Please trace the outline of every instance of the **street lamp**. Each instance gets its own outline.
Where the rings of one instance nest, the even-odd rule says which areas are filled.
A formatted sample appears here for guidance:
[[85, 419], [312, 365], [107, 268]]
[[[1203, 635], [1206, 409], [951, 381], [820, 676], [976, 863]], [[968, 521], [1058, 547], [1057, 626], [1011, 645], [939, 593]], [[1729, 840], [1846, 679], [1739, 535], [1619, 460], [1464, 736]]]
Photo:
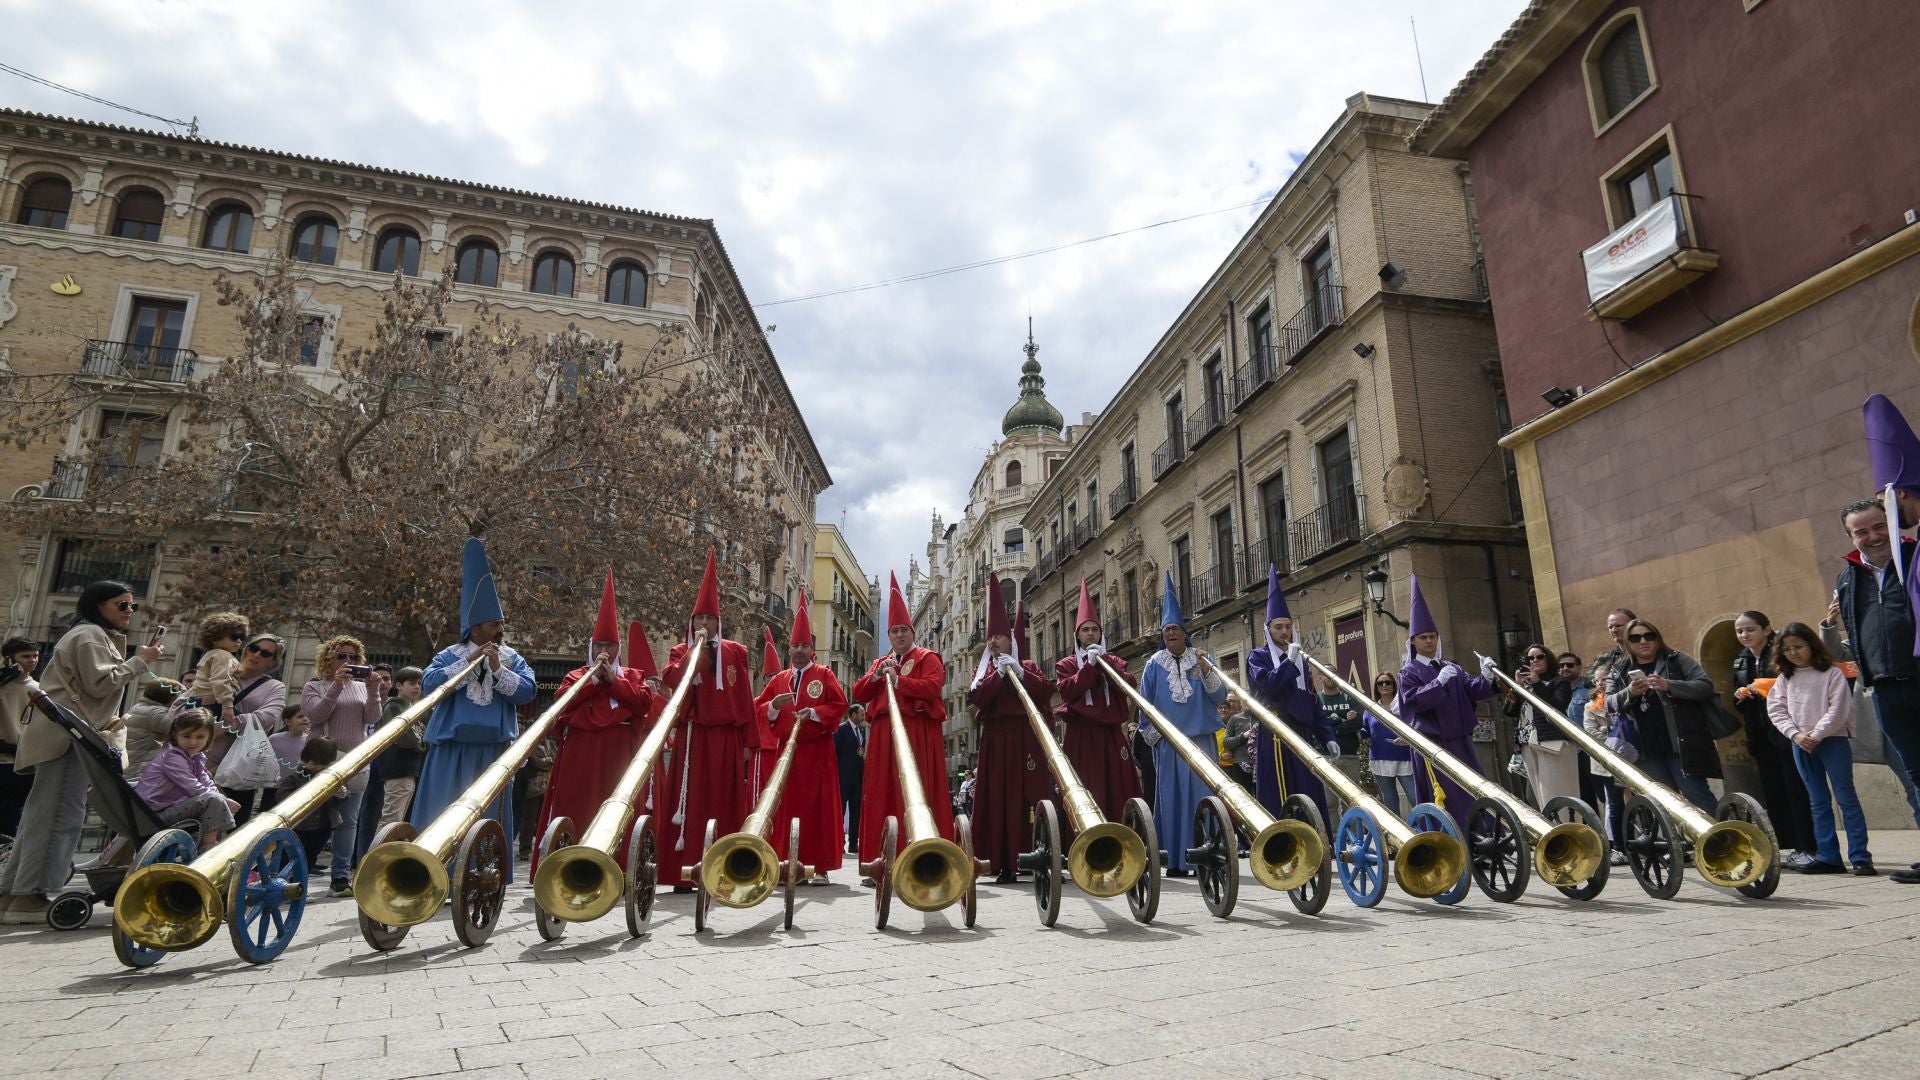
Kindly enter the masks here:
[[1511, 658], [1527, 645], [1532, 629], [1516, 614], [1510, 615], [1507, 625], [1501, 628], [1499, 633], [1504, 653], [1502, 662], [1511, 662]]
[[1376, 565], [1363, 574], [1363, 582], [1375, 614], [1385, 617], [1404, 629], [1410, 629], [1409, 624], [1384, 608], [1389, 576]]

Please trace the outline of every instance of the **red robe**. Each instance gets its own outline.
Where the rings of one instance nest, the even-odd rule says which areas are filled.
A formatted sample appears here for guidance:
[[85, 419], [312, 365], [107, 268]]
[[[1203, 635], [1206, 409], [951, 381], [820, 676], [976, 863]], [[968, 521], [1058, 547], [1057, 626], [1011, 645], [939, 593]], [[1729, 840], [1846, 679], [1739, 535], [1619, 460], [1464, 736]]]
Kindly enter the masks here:
[[[739, 829], [751, 807], [743, 770], [745, 733], [754, 713], [747, 649], [737, 641], [718, 641], [718, 662], [724, 666], [724, 686], [717, 689], [711, 650], [696, 673], [675, 725], [676, 758], [657, 790], [656, 813], [663, 823], [659, 837], [660, 882], [691, 887], [691, 879], [680, 877], [681, 868], [699, 864], [708, 821], [714, 821], [716, 839]], [[686, 667], [688, 646], [684, 643], [673, 646], [662, 678], [666, 686], [677, 686]]]
[[[1120, 821], [1126, 800], [1144, 795], [1123, 725], [1130, 713], [1129, 700], [1094, 663], [1082, 664], [1077, 652], [1056, 661], [1055, 683], [1062, 702], [1056, 712], [1067, 724], [1062, 750], [1108, 821]], [[1107, 659], [1129, 684], [1135, 683], [1122, 658], [1108, 655]]]
[[[560, 744], [537, 826], [533, 867], [537, 872], [539, 848], [550, 822], [559, 815], [571, 818], [577, 838], [601, 807], [636, 754], [656, 712], [654, 698], [639, 671], [627, 667], [608, 682], [591, 682], [574, 697], [558, 725]], [[562, 694], [589, 672], [584, 666], [565, 675], [558, 690]], [[625, 867], [626, 836], [615, 850], [615, 858]]]
[[[941, 696], [945, 679], [944, 665], [937, 653], [916, 645], [903, 656], [895, 693], [904, 714], [903, 719], [929, 808], [943, 838], [954, 839], [952, 801], [947, 778], [943, 729], [946, 713]], [[904, 804], [896, 772], [885, 677], [880, 673], [884, 654], [853, 687], [853, 699], [867, 708], [870, 730], [864, 769], [859, 860], [864, 863], [872, 860], [879, 854], [885, 818], [902, 816]], [[903, 850], [907, 842], [903, 819], [898, 846]]]
[[[1032, 814], [1036, 802], [1051, 797], [1055, 787], [1040, 744], [1024, 706], [1008, 679], [997, 667], [991, 667], [968, 695], [980, 732], [974, 790], [973, 815], [976, 855], [989, 861], [998, 874], [1014, 871], [1018, 855], [1032, 847]], [[1047, 716], [1054, 689], [1034, 661], [1022, 660], [1022, 684], [1043, 717]]]
[[[830, 668], [815, 663], [796, 676], [792, 669], [777, 671], [756, 700], [757, 717], [767, 717], [772, 700], [785, 692], [795, 692], [795, 701], [774, 713], [773, 728], [782, 747], [790, 739], [797, 740], [787, 782], [772, 822], [770, 841], [777, 854], [787, 859], [790, 824], [796, 817], [800, 823], [799, 861], [814, 866], [817, 873], [826, 874], [839, 868], [845, 856], [845, 843], [837, 757], [833, 735], [848, 707], [846, 696]], [[801, 719], [800, 711], [813, 709], [813, 718]], [[768, 780], [773, 766], [768, 763]]]
[[744, 771], [748, 788], [749, 805], [756, 803], [775, 766], [781, 742], [766, 714], [764, 703], [767, 698], [763, 687], [762, 693], [755, 697], [756, 708], [751, 719], [743, 732], [743, 740], [747, 753]]

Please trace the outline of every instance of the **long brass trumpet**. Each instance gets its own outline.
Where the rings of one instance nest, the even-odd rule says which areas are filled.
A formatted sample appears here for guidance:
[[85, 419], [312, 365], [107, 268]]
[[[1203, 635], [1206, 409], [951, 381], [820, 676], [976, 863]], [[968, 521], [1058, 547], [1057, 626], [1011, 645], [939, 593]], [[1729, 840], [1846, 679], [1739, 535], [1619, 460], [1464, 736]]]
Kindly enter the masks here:
[[[390, 839], [371, 848], [361, 860], [353, 880], [355, 901], [366, 921], [375, 925], [368, 938], [383, 950], [398, 944], [399, 936], [377, 928], [405, 928], [429, 921], [442, 907], [452, 884], [447, 863], [471, 835], [477, 846], [486, 846], [479, 829], [489, 809], [579, 692], [605, 667], [599, 664], [560, 694], [466, 790], [412, 839]], [[505, 834], [494, 823], [493, 849], [477, 860], [462, 859], [462, 901], [453, 913], [456, 929], [462, 942], [473, 948], [486, 940], [498, 916], [505, 885], [505, 868], [498, 865], [512, 856], [505, 848]], [[480, 885], [480, 895], [471, 895], [473, 885]], [[478, 874], [484, 882], [465, 880]]]
[[[1217, 667], [1209, 658], [1206, 662], [1242, 700], [1255, 717], [1322, 781], [1350, 806], [1365, 809], [1384, 835], [1385, 854], [1393, 860], [1394, 878], [1409, 896], [1426, 899], [1441, 895], [1458, 884], [1467, 867], [1467, 851], [1460, 840], [1442, 831], [1415, 830], [1328, 761], [1303, 737]], [[1276, 759], [1276, 771], [1283, 765]]]
[[[890, 731], [897, 780], [901, 788], [904, 822], [889, 816], [884, 825], [880, 857], [861, 866], [862, 873], [876, 880], [876, 928], [885, 928], [892, 893], [913, 909], [925, 912], [942, 910], [959, 901], [963, 906], [963, 924], [972, 927], [976, 916], [975, 878], [989, 868], [971, 854], [970, 822], [963, 814], [954, 822], [959, 843], [942, 838], [920, 780], [915, 757], [897, 699], [895, 680], [890, 674], [886, 681]], [[906, 841], [905, 849], [896, 851], [903, 824]]]
[[[1152, 868], [1158, 871], [1158, 851], [1150, 851], [1141, 835], [1125, 825], [1107, 821], [1091, 793], [1082, 782], [1054, 736], [1054, 732], [1016, 674], [1004, 676], [1020, 698], [1049, 769], [1061, 793], [1069, 824], [1076, 834], [1066, 856], [1067, 870], [1078, 887], [1088, 895], [1105, 898], [1132, 892], [1152, 860]], [[1035, 873], [1036, 893], [1044, 925], [1052, 925], [1059, 911], [1058, 881], [1041, 882], [1042, 873], [1057, 875], [1057, 858], [1049, 852], [1051, 867], [1029, 866]], [[1047, 847], [1056, 852], [1060, 839], [1057, 821], [1048, 820], [1045, 825]], [[1052, 815], [1052, 802], [1042, 802], [1042, 816]]]
[[762, 903], [781, 882], [783, 869], [786, 875], [786, 928], [792, 929], [793, 888], [799, 878], [810, 878], [816, 873], [814, 866], [798, 864], [798, 820], [792, 822], [789, 837], [789, 860], [782, 862], [768, 841], [799, 740], [796, 732], [789, 735], [765, 787], [753, 809], [739, 829], [707, 845], [698, 867], [685, 867], [682, 877], [697, 878], [703, 895], [696, 899], [695, 932], [705, 928], [707, 899], [735, 908], [748, 908]]
[[[1558, 889], [1576, 889], [1588, 883], [1607, 863], [1606, 841], [1592, 823], [1599, 820], [1588, 807], [1580, 820], [1555, 823], [1457, 759], [1311, 655], [1301, 653], [1306, 662], [1408, 744], [1428, 762], [1476, 797], [1476, 806], [1487, 802], [1504, 821], [1502, 831], [1514, 831], [1532, 848], [1533, 866], [1544, 881]], [[1502, 884], [1493, 864], [1500, 861], [1499, 838], [1481, 851], [1474, 848], [1479, 838], [1470, 835], [1468, 846], [1476, 883], [1492, 898], [1501, 902], [1515, 902], [1524, 891], [1526, 883], [1524, 855], [1507, 866], [1513, 876]], [[1458, 820], [1468, 824], [1473, 814], [1461, 813]]]
[[[478, 654], [441, 684], [269, 809], [256, 812], [248, 822], [189, 864], [157, 863], [134, 870], [124, 880], [113, 907], [115, 927], [143, 947], [178, 952], [198, 946], [213, 935], [229, 912], [229, 895], [247, 883], [246, 876], [234, 872], [243, 859], [264, 854], [256, 849], [278, 831], [291, 841], [290, 826], [330, 800], [349, 779], [395, 742], [410, 726], [461, 685], [485, 662]], [[269, 959], [289, 942], [298, 915], [281, 926], [277, 946], [241, 952], [249, 960]], [[298, 879], [275, 887], [296, 901], [304, 898], [304, 861]], [[236, 905], [232, 913], [236, 920], [247, 917], [248, 911]], [[243, 943], [235, 921], [236, 949]]]
[[1305, 821], [1275, 818], [1250, 792], [1226, 775], [1214, 759], [1183, 734], [1101, 656], [1096, 659], [1112, 682], [1154, 723], [1162, 737], [1215, 795], [1203, 801], [1196, 815], [1196, 836], [1206, 837], [1208, 842], [1187, 852], [1188, 860], [1209, 860], [1200, 871], [1203, 896], [1212, 915], [1223, 918], [1230, 914], [1238, 894], [1238, 859], [1235, 823], [1248, 834], [1250, 845], [1249, 866], [1256, 880], [1272, 890], [1285, 892], [1300, 888], [1316, 878], [1327, 857], [1327, 839]]
[[[631, 864], [623, 871], [614, 856], [616, 846], [632, 825], [629, 856], [644, 848], [647, 821], [635, 826], [636, 805], [668, 740], [699, 665], [697, 660], [708, 639], [705, 631], [699, 631], [689, 652], [690, 660], [656, 723], [648, 732], [630, 764], [577, 842], [544, 852], [534, 879], [534, 898], [541, 915], [542, 935], [550, 932], [547, 919], [581, 922], [592, 921], [606, 914], [628, 894], [628, 874], [637, 882], [643, 879], [643, 868]], [[571, 824], [556, 820], [549, 829], [550, 836], [566, 836]], [[636, 924], [630, 913], [629, 930], [638, 937], [645, 920]], [[551, 928], [557, 937], [558, 923]]]
[[[1667, 856], [1657, 868], [1646, 865], [1662, 853], [1638, 849], [1629, 837], [1627, 855], [1637, 878], [1649, 893], [1659, 898], [1669, 898], [1678, 890], [1685, 854], [1671, 836], [1675, 826], [1691, 849], [1692, 863], [1712, 885], [1744, 891], [1756, 885], [1775, 863], [1778, 849], [1768, 829], [1758, 822], [1725, 816], [1725, 809], [1739, 800], [1722, 799], [1722, 820], [1713, 820], [1671, 789], [1652, 779], [1504, 672], [1488, 666], [1498, 678], [1534, 706], [1536, 713], [1550, 717], [1570, 738], [1635, 795], [1635, 801], [1643, 803], [1648, 847], [1666, 849]], [[1764, 812], [1755, 807], [1750, 810], [1764, 822]], [[1630, 802], [1628, 818], [1636, 817]], [[1627, 831], [1633, 832], [1634, 824], [1630, 819]]]

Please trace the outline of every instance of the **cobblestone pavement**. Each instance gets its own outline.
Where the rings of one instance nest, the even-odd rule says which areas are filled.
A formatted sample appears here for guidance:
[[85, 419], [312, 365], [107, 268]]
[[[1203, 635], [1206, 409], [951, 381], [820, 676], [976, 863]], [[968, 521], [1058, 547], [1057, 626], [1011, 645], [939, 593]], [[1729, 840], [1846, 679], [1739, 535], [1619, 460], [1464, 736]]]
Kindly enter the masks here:
[[[1789, 876], [1774, 900], [1757, 903], [1714, 891], [1692, 877], [1674, 902], [1652, 901], [1622, 871], [1597, 902], [1573, 904], [1535, 883], [1521, 903], [1499, 906], [1477, 893], [1452, 910], [1395, 897], [1362, 911], [1337, 892], [1322, 917], [1308, 918], [1248, 879], [1231, 922], [1208, 917], [1190, 881], [1170, 881], [1154, 925], [1135, 925], [1122, 902], [1091, 902], [1070, 890], [1057, 928], [1039, 928], [1028, 888], [984, 885], [979, 929], [958, 930], [956, 912], [924, 916], [895, 904], [893, 929], [873, 931], [870, 898], [844, 869], [831, 887], [803, 890], [794, 932], [780, 931], [778, 907], [715, 911], [716, 933], [692, 935], [689, 897], [664, 896], [649, 937], [630, 941], [618, 913], [548, 945], [532, 930], [527, 887], [513, 887], [500, 929], [485, 948], [461, 949], [445, 920], [417, 928], [397, 953], [374, 954], [359, 939], [351, 900], [316, 899], [293, 946], [275, 963], [257, 968], [236, 960], [224, 935], [141, 973], [124, 971], [112, 957], [104, 908], [83, 932], [0, 929], [0, 1075], [206, 1079], [237, 1074], [375, 1080], [459, 1072], [485, 1077], [764, 1076], [784, 1080], [863, 1075], [1041, 1077], [1606, 1077], [1913, 1076], [1920, 1056], [1920, 890], [1876, 878]], [[1920, 857], [1920, 834], [1875, 834], [1883, 869]]]

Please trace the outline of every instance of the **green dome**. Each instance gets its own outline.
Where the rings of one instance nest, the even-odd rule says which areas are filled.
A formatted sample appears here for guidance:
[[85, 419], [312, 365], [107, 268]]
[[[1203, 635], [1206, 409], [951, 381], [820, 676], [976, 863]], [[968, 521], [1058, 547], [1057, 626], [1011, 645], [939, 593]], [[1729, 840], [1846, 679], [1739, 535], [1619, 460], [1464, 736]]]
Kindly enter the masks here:
[[1031, 332], [1025, 348], [1028, 358], [1022, 367], [1020, 399], [1007, 411], [1003, 419], [1003, 435], [1047, 432], [1056, 435], [1060, 435], [1064, 425], [1064, 417], [1044, 396], [1045, 381], [1041, 374], [1041, 367], [1036, 358], [1038, 348], [1032, 339]]

